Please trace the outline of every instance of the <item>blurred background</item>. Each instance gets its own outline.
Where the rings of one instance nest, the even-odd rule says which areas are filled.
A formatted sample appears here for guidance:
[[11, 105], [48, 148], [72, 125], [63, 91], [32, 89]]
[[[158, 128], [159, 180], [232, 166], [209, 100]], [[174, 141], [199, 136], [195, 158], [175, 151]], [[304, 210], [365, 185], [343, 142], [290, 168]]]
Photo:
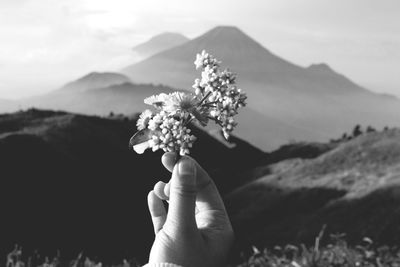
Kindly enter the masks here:
[[66, 261], [84, 254], [95, 262], [119, 264], [123, 259], [145, 263], [153, 237], [145, 196], [158, 180], [168, 181], [169, 175], [161, 166], [161, 153], [148, 152], [140, 156], [128, 149], [129, 137], [135, 132], [137, 115], [146, 108], [142, 100], [151, 95], [178, 90], [190, 90], [195, 78], [200, 76], [193, 63], [197, 54], [204, 49], [222, 61], [222, 66], [237, 73], [237, 84], [248, 94], [248, 104], [237, 117], [238, 126], [230, 143], [225, 142], [214, 126], [203, 130], [194, 125], [193, 130], [199, 138], [191, 154], [212, 174], [223, 196], [238, 238], [230, 261], [238, 264], [241, 255], [254, 252], [253, 246], [264, 248], [287, 244], [313, 244], [322, 227], [328, 233], [346, 233], [346, 241], [354, 245], [366, 236], [378, 244], [398, 244], [400, 234], [400, 190], [400, 52], [400, 2], [393, 0], [353, 0], [349, 1], [307, 0], [188, 1], [84, 0], [1, 0], [0, 5], [0, 176], [1, 199], [0, 257], [5, 259], [16, 243], [24, 249], [24, 261], [35, 258], [35, 264], [45, 263], [45, 256], [61, 258]]

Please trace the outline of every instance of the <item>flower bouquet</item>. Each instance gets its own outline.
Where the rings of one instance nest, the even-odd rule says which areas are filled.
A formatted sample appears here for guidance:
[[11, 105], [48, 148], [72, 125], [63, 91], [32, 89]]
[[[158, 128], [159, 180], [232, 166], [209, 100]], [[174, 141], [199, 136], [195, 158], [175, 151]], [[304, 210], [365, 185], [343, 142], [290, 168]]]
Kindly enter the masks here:
[[201, 78], [196, 79], [193, 86], [194, 92], [186, 92], [181, 91], [168, 94], [162, 94], [149, 97], [144, 100], [145, 104], [152, 105], [154, 110], [147, 109], [141, 113], [137, 122], [137, 131], [131, 138], [129, 144], [137, 153], [141, 154], [147, 149], [151, 149], [154, 151], [161, 149], [167, 152], [176, 152], [183, 156], [190, 153], [189, 149], [192, 147], [196, 139], [189, 128], [189, 123], [195, 123], [205, 127], [211, 121], [213, 121], [222, 128], [223, 135], [228, 140], [231, 133], [237, 124], [233, 117], [238, 113], [238, 109], [246, 105], [246, 94], [236, 87], [235, 82], [235, 75], [227, 69], [220, 71], [220, 62], [210, 54], [203, 50], [201, 54], [198, 54], [194, 63], [197, 69], [202, 68]]

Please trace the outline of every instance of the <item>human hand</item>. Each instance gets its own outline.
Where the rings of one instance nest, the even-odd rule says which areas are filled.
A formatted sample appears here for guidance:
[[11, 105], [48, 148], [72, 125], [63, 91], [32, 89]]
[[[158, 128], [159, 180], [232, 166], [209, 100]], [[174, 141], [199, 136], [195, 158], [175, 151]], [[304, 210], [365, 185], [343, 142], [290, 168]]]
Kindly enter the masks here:
[[[182, 157], [176, 165], [176, 153], [166, 153], [162, 158], [163, 165], [173, 174], [169, 183], [158, 182], [148, 196], [148, 204], [156, 236], [149, 257], [149, 263], [167, 262], [187, 267], [219, 267], [224, 265], [230, 248], [233, 242], [234, 236], [232, 228], [222, 200], [213, 181], [200, 165], [191, 158], [187, 156]], [[162, 200], [169, 200], [168, 214]]]

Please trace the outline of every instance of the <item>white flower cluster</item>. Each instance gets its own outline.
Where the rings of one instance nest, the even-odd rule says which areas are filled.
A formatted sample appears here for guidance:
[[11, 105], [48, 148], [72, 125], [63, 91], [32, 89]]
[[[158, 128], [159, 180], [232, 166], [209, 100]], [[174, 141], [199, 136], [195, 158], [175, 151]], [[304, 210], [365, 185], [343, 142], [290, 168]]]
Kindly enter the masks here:
[[184, 112], [177, 116], [171, 116], [171, 114], [163, 110], [153, 116], [149, 119], [147, 127], [153, 133], [150, 140], [148, 142], [149, 146], [153, 151], [157, 151], [158, 149], [162, 149], [166, 152], [175, 151], [179, 151], [179, 154], [182, 155], [189, 154], [189, 148], [191, 148], [196, 138], [194, 135], [190, 135], [191, 131], [185, 124], [184, 121], [185, 121], [184, 117], [180, 115], [184, 115]]
[[176, 151], [181, 155], [189, 154], [189, 148], [191, 148], [196, 138], [195, 136], [190, 134], [191, 130], [187, 126], [188, 123], [197, 106], [198, 102], [199, 102], [195, 96], [190, 94], [180, 92], [176, 92], [171, 94], [161, 94], [156, 96], [152, 96], [144, 100], [145, 104], [153, 105], [157, 111], [153, 113], [151, 110], [144, 110], [137, 121], [137, 129], [140, 131], [149, 131], [148, 140], [145, 140], [147, 147], [152, 149], [154, 151], [161, 149], [165, 151], [165, 152]]
[[195, 63], [197, 69], [202, 67], [201, 79], [196, 79], [193, 87], [195, 90], [195, 94], [201, 97], [205, 98], [203, 104], [209, 107], [209, 118], [213, 120], [222, 127], [223, 133], [226, 139], [227, 139], [237, 124], [234, 119], [233, 116], [238, 113], [238, 108], [245, 106], [246, 95], [239, 89], [235, 85], [236, 76], [228, 70], [219, 71], [219, 66], [220, 62], [215, 59], [214, 57], [203, 50], [201, 54], [198, 54]]
[[[161, 148], [165, 151], [175, 151], [182, 155], [189, 154], [189, 148], [191, 148], [196, 137], [190, 134], [191, 130], [187, 127], [190, 122], [197, 122], [206, 127], [209, 120], [212, 120], [221, 126], [225, 138], [228, 138], [233, 129], [237, 124], [232, 116], [237, 114], [239, 108], [245, 106], [246, 95], [239, 89], [235, 86], [235, 75], [228, 70], [220, 71], [219, 66], [220, 62], [212, 56], [204, 51], [198, 55], [195, 62], [196, 68], [202, 68], [201, 79], [196, 79], [193, 86], [195, 93], [176, 92], [169, 94], [162, 94], [146, 98], [144, 102], [155, 107], [156, 111], [146, 110], [141, 114], [137, 122], [137, 127], [139, 132], [132, 137], [130, 143], [137, 152], [142, 153], [143, 149], [151, 148], [154, 152]], [[135, 145], [141, 147], [135, 149]]]

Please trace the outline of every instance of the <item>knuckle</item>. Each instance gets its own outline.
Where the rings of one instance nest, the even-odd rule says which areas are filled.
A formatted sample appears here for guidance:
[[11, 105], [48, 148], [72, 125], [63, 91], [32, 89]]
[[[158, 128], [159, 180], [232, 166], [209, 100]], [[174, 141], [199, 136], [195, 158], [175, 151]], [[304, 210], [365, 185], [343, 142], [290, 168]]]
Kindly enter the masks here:
[[181, 185], [177, 185], [172, 188], [171, 189], [173, 194], [175, 194], [185, 198], [191, 198], [195, 196], [196, 194], [196, 190], [195, 186]]

